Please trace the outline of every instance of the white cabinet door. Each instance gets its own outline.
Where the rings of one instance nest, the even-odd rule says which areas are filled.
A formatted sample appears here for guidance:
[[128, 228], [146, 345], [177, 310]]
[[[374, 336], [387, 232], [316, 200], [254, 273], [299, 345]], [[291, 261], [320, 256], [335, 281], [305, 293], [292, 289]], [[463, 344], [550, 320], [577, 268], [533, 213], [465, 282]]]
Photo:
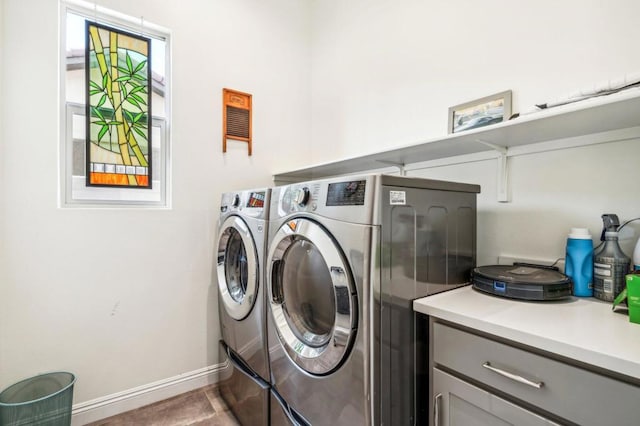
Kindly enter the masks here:
[[434, 367], [433, 372], [433, 389], [434, 401], [433, 426], [494, 426], [511, 425], [526, 426], [557, 425], [557, 424], [536, 414], [486, 391], [448, 374]]

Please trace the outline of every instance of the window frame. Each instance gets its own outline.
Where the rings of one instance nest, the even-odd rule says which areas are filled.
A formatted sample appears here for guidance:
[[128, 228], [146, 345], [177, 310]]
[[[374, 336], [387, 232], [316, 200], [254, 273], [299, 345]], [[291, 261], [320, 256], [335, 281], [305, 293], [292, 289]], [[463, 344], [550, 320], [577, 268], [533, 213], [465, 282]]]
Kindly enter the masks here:
[[[59, 20], [60, 38], [59, 46], [60, 50], [59, 107], [60, 115], [59, 149], [58, 208], [138, 208], [171, 209], [172, 192], [171, 159], [171, 32], [166, 28], [144, 21], [142, 17], [138, 19], [82, 0], [60, 0]], [[83, 187], [81, 193], [92, 195], [88, 198], [74, 198], [73, 181], [73, 146], [74, 140], [72, 119], [74, 114], [85, 115], [85, 104], [67, 101], [66, 75], [67, 71], [66, 43], [67, 38], [67, 13], [72, 13], [91, 20], [135, 33], [142, 33], [147, 37], [165, 41], [164, 108], [165, 117], [152, 116], [152, 127], [160, 127], [160, 158], [154, 159], [154, 164], [159, 170], [159, 199], [147, 200], [150, 189], [121, 188]], [[142, 195], [137, 199], [136, 192]], [[104, 194], [102, 198], [98, 194]]]

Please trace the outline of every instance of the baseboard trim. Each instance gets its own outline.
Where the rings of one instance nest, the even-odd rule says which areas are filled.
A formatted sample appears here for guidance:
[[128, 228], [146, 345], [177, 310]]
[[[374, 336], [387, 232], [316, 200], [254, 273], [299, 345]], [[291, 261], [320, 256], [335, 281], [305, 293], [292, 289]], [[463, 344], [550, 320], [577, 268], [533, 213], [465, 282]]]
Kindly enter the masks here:
[[220, 377], [225, 375], [230, 366], [229, 362], [225, 360], [225, 362], [189, 372], [155, 382], [74, 405], [72, 411], [72, 426], [79, 426], [115, 415], [156, 402], [211, 384], [217, 383]]

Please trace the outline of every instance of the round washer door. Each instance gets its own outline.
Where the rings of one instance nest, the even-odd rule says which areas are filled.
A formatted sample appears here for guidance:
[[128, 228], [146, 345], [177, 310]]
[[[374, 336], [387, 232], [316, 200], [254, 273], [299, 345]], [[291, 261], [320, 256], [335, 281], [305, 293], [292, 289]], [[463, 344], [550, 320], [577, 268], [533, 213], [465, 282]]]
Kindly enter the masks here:
[[308, 373], [319, 375], [329, 374], [339, 367], [348, 354], [356, 334], [357, 320], [357, 298], [352, 276], [341, 249], [325, 229], [311, 220], [298, 218], [282, 225], [276, 233], [271, 243], [268, 258], [267, 279], [270, 305], [279, 340], [291, 360]]
[[226, 311], [231, 317], [237, 320], [242, 320], [249, 314], [255, 302], [258, 289], [258, 266], [255, 242], [249, 229], [245, 222], [238, 216], [229, 216], [223, 223], [219, 231], [217, 273], [220, 296]]

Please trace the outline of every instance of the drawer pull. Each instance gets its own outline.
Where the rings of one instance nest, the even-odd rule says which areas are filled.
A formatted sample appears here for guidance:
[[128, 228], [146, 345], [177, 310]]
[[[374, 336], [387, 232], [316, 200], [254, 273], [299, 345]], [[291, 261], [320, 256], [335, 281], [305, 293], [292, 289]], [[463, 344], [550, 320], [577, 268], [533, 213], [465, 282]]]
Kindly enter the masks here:
[[490, 362], [485, 362], [482, 366], [487, 369], [500, 375], [535, 388], [539, 389], [543, 387], [544, 382], [540, 381], [538, 382], [527, 379], [523, 377], [495, 367], [491, 366]]

